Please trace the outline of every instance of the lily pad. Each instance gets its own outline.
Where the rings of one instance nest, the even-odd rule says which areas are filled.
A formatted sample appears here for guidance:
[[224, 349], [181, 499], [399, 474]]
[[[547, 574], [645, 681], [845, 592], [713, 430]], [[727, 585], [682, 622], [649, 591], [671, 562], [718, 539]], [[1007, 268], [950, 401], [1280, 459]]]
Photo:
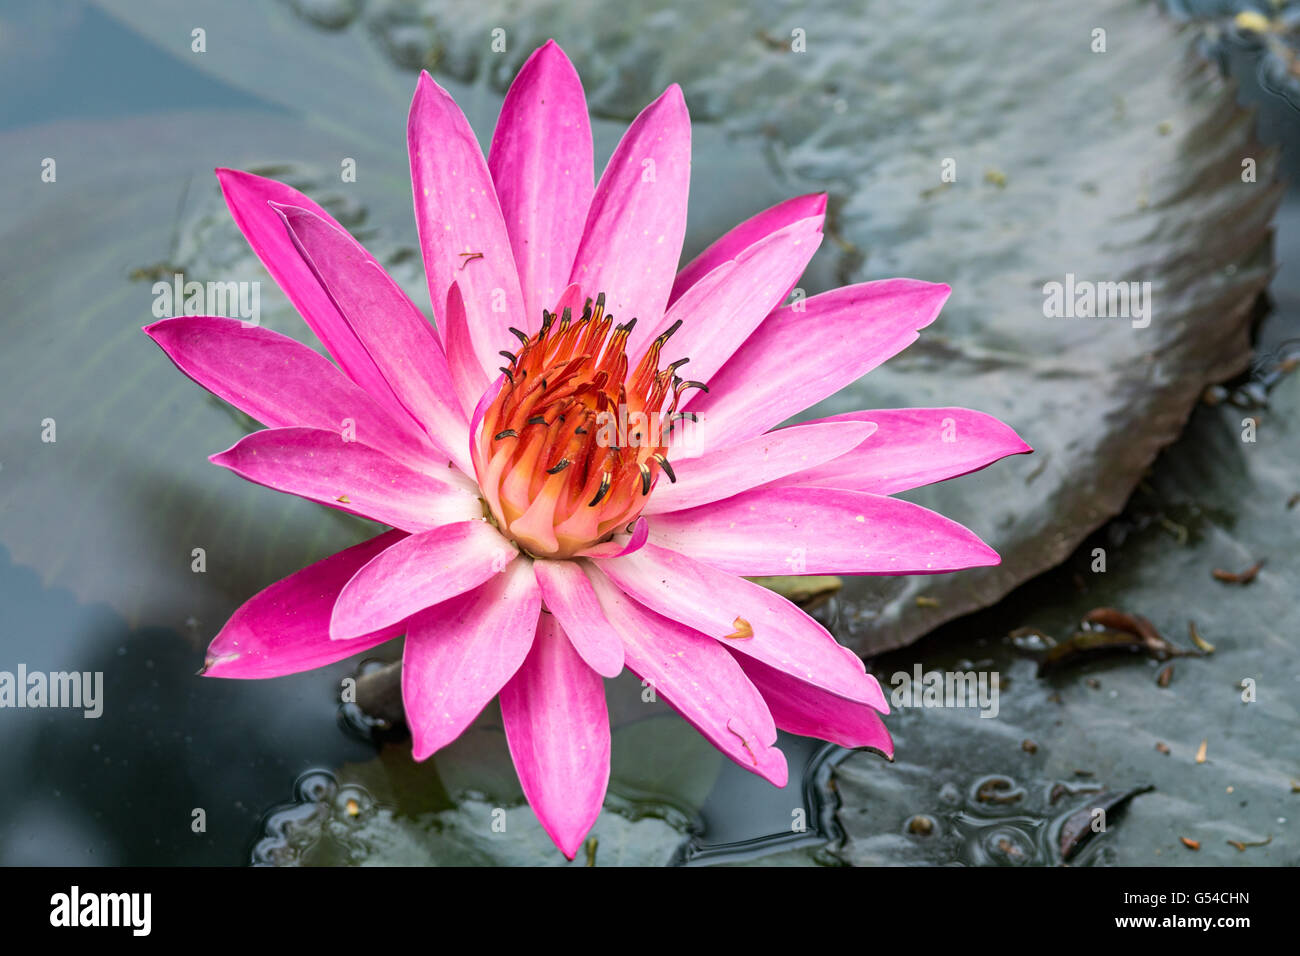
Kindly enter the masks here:
[[[294, 801], [268, 813], [254, 851], [254, 862], [278, 865], [559, 865], [565, 862], [526, 803], [512, 765], [498, 709], [493, 704], [455, 742], [424, 763], [413, 762], [407, 742], [385, 744], [375, 760], [344, 765], [337, 773], [313, 772], [297, 781]], [[610, 685], [615, 713], [610, 790], [606, 806], [593, 829], [595, 865], [663, 865], [681, 858], [691, 833], [699, 829], [698, 810], [705, 802], [721, 770], [722, 758], [693, 728], [660, 705], [642, 703], [636, 682], [623, 680]]]
[[[949, 576], [853, 580], [844, 589], [841, 639], [867, 654], [903, 645], [945, 621], [995, 601], [1021, 582], [1065, 559], [1088, 532], [1119, 511], [1146, 466], [1177, 436], [1204, 385], [1227, 379], [1248, 366], [1250, 308], [1272, 272], [1269, 223], [1281, 195], [1273, 176], [1276, 157], [1252, 137], [1252, 116], [1234, 103], [1234, 89], [1193, 51], [1196, 30], [1181, 29], [1154, 4], [1104, 0], [1065, 4], [1050, 17], [1028, 16], [998, 0], [926, 0], [892, 8], [884, 21], [840, 0], [814, 0], [796, 13], [711, 0], [685, 7], [664, 0], [628, 7], [585, 0], [492, 0], [454, 11], [430, 0], [390, 0], [337, 16], [333, 4], [300, 3], [268, 13], [268, 29], [248, 40], [268, 54], [298, 30], [318, 32], [317, 57], [350, 64], [348, 82], [313, 88], [309, 70], [283, 65], [269, 94], [314, 117], [351, 117], [397, 88], [380, 60], [402, 71], [424, 66], [478, 88], [474, 106], [502, 91], [529, 50], [553, 35], [580, 66], [595, 113], [625, 120], [670, 82], [681, 82], [698, 126], [717, 125], [732, 141], [725, 159], [761, 154], [788, 193], [822, 188], [832, 192], [831, 237], [804, 282], [810, 293], [844, 282], [899, 275], [949, 282], [955, 291], [941, 318], [907, 353], [822, 405], [814, 414], [898, 405], [964, 405], [993, 413], [1012, 424], [1038, 450], [1034, 458], [1003, 462], [985, 474], [908, 495], [974, 528], [1004, 556], [1002, 565]], [[1089, 282], [1150, 283], [1148, 318], [1046, 318], [1044, 285], [1069, 276]], [[713, 238], [727, 203], [748, 203], [734, 218], [753, 212], [760, 196], [711, 196], [710, 154], [698, 149], [688, 254]], [[162, 4], [104, 0], [107, 8], [145, 34], [174, 44], [181, 24]], [[233, 56], [208, 56], [200, 65], [235, 86], [252, 87]], [[505, 52], [493, 53], [492, 30], [505, 24]]]
[[[1059, 863], [1067, 818], [1102, 792], [1154, 785], [1073, 856], [1069, 862], [1129, 865], [1296, 865], [1299, 861], [1300, 708], [1296, 704], [1300, 670], [1299, 556], [1294, 546], [1300, 523], [1300, 375], [1278, 384], [1266, 409], [1250, 413], [1228, 406], [1198, 407], [1184, 436], [1164, 454], [1122, 515], [1087, 542], [1063, 567], [1018, 590], [999, 606], [947, 627], [911, 648], [876, 660], [876, 671], [889, 692], [896, 672], [910, 672], [919, 660], [923, 670], [997, 672], [1002, 676], [997, 717], [983, 719], [975, 709], [901, 707], [888, 719], [896, 740], [897, 764], [886, 766], [866, 755], [851, 755], [836, 768], [845, 859], [860, 864], [1007, 862], [988, 849], [1012, 831], [1023, 836], [1024, 863]], [[1193, 627], [1214, 652], [1180, 658], [1166, 683], [1158, 679], [1166, 664], [1138, 655], [1079, 659], [1042, 677], [1008, 632], [1023, 626], [1063, 637], [1097, 606], [1123, 608], [1146, 617], [1165, 635], [1191, 650]], [[992, 808], [969, 797], [991, 775], [1013, 779], [1027, 794], [1021, 803]], [[1248, 565], [1269, 558], [1250, 587], [1215, 580], [1213, 568]], [[907, 832], [906, 822], [918, 813], [933, 816], [938, 824], [929, 836]], [[1247, 417], [1257, 421], [1256, 441], [1242, 441]]]

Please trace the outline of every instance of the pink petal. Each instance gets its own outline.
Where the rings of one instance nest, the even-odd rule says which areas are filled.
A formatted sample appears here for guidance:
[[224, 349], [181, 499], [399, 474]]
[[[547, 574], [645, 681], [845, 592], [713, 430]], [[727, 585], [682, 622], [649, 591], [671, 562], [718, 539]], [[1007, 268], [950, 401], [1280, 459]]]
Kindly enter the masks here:
[[286, 336], [258, 326], [248, 326], [236, 319], [210, 316], [189, 316], [161, 320], [144, 327], [144, 331], [157, 343], [182, 372], [208, 390], [269, 427], [300, 425], [354, 434], [360, 440], [402, 462], [418, 468], [435, 464], [445, 467], [447, 459], [407, 415], [400, 425], [384, 407], [314, 350]]
[[791, 602], [763, 587], [651, 543], [634, 555], [598, 562], [597, 566], [625, 593], [653, 611], [718, 640], [726, 649], [753, 657], [800, 680], [847, 699], [877, 704], [881, 702], [879, 686], [866, 676], [863, 664], [851, 651], [839, 645], [825, 629]]
[[216, 172], [227, 205], [236, 223], [256, 255], [345, 373], [399, 420], [409, 417], [367, 351], [295, 248], [279, 216], [270, 204], [283, 203], [307, 209], [334, 225], [338, 225], [322, 208], [302, 193], [282, 183], [237, 170], [218, 168]]
[[756, 488], [722, 501], [656, 518], [652, 523], [650, 541], [725, 571], [750, 576], [788, 574], [857, 574], [874, 575], [931, 574], [999, 564], [1001, 558], [968, 529], [936, 513], [901, 499], [831, 488]]
[[792, 475], [797, 475], [845, 455], [864, 441], [876, 430], [870, 422], [835, 422], [800, 425], [773, 431], [734, 445], [706, 452], [698, 458], [673, 459], [677, 482], [658, 481], [643, 513], [649, 515], [669, 513], [724, 499], [745, 490]]
[[800, 220], [767, 236], [742, 251], [736, 259], [725, 262], [691, 286], [669, 310], [660, 323], [650, 323], [634, 353], [638, 358], [655, 338], [679, 320], [683, 323], [667, 344], [671, 354], [690, 357], [683, 376], [706, 383], [791, 290], [821, 242], [821, 215]]
[[607, 311], [620, 323], [639, 317], [640, 328], [629, 341], [629, 354], [636, 354], [637, 343], [648, 336], [648, 329], [664, 314], [679, 258], [685, 230], [690, 166], [690, 121], [680, 88], [673, 84], [634, 120], [615, 150], [595, 190], [571, 277], [592, 297], [604, 291]]
[[452, 480], [456, 473], [444, 466], [430, 474], [413, 470], [364, 444], [344, 441], [337, 432], [299, 427], [262, 430], [249, 435], [224, 452], [211, 456], [210, 460], [257, 484], [292, 494], [410, 532], [417, 532], [448, 524], [482, 517], [482, 502], [466, 480]]
[[572, 859], [599, 815], [609, 779], [611, 736], [603, 681], [574, 650], [554, 616], [543, 614], [537, 626], [536, 638], [525, 662], [500, 691], [500, 705], [508, 746], [525, 795], [546, 832], [568, 858]]
[[524, 298], [524, 330], [534, 334], [540, 327], [542, 309], [553, 309], [567, 284], [593, 193], [593, 145], [584, 90], [574, 66], [552, 39], [530, 56], [512, 84], [503, 105], [489, 153], [488, 164], [509, 236]]
[[491, 177], [472, 128], [449, 94], [422, 71], [408, 119], [408, 140], [417, 225], [433, 309], [442, 309], [453, 281], [459, 285], [482, 372], [491, 378], [501, 363], [498, 353], [516, 341], [507, 329], [525, 321], [523, 300], [511, 246]]
[[627, 666], [722, 752], [742, 767], [782, 788], [789, 778], [784, 754], [774, 745], [777, 729], [761, 696], [724, 648], [679, 623], [645, 609], [622, 591], [593, 564], [585, 564], [606, 619], [622, 640]]
[[334, 639], [351, 639], [405, 619], [413, 614], [468, 591], [503, 571], [517, 555], [517, 549], [483, 519], [441, 526], [406, 538], [362, 567], [340, 593], [330, 621], [330, 636]]
[[616, 534], [612, 539], [578, 552], [579, 556], [594, 558], [616, 557], [635, 552], [646, 544], [649, 533], [649, 526], [645, 516], [640, 516], [633, 522], [631, 534]]
[[[686, 290], [723, 263], [737, 257], [746, 249], [771, 234], [799, 220], [815, 216], [824, 221], [827, 198], [825, 192], [801, 196], [786, 200], [759, 213], [735, 227], [718, 239], [678, 272], [670, 297], [670, 305], [683, 295]], [[790, 293], [788, 289], [781, 299]]]
[[905, 408], [853, 412], [818, 420], [825, 423], [855, 421], [877, 423], [878, 429], [871, 439], [836, 458], [789, 475], [774, 483], [779, 486], [812, 486], [844, 489], [888, 495], [977, 471], [1006, 456], [1033, 452], [1031, 448], [1007, 425], [985, 413], [959, 408]]
[[870, 705], [848, 701], [822, 691], [744, 655], [736, 654], [736, 659], [749, 678], [759, 690], [769, 707], [778, 728], [787, 732], [828, 741], [850, 748], [869, 747], [893, 759], [893, 742], [878, 710]]
[[774, 311], [709, 381], [710, 393], [689, 393], [691, 410], [702, 417], [696, 435], [705, 448], [732, 444], [763, 432], [853, 382], [918, 338], [917, 330], [932, 323], [949, 293], [949, 287], [910, 279], [889, 279], [840, 288]]
[[467, 416], [457, 403], [443, 350], [427, 319], [373, 257], [343, 229], [305, 209], [288, 205], [272, 204], [282, 218], [296, 247], [406, 409], [423, 425], [438, 446], [467, 474], [472, 474], [466, 438]]
[[309, 566], [259, 592], [236, 611], [209, 646], [202, 675], [232, 678], [270, 678], [317, 668], [341, 660], [402, 634], [404, 621], [344, 643], [329, 640], [329, 616], [339, 592], [357, 570], [387, 548], [406, 537], [403, 531], [389, 531]]
[[458, 284], [453, 282], [447, 294], [444, 316], [444, 337], [448, 364], [457, 401], [461, 409], [470, 412], [484, 395], [490, 377], [482, 367], [476, 351], [473, 333]]
[[624, 666], [624, 647], [606, 621], [589, 580], [575, 560], [534, 560], [534, 570], [545, 606], [562, 626], [575, 650], [594, 671], [604, 677], [616, 677]]
[[417, 614], [409, 623], [402, 668], [402, 695], [407, 722], [412, 734], [414, 759], [423, 760], [457, 738], [522, 665], [534, 641], [540, 610], [540, 596], [528, 559], [517, 558], [488, 583]]

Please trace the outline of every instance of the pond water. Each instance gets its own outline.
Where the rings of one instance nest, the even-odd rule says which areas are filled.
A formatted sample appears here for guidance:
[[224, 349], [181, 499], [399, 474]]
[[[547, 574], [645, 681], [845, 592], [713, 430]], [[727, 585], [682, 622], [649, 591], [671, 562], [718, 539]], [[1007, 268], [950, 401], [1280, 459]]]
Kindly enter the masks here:
[[[563, 863], [522, 803], [497, 716], [490, 708], [461, 740], [422, 766], [399, 730], [378, 726], [338, 700], [341, 679], [357, 673], [360, 661], [262, 683], [195, 677], [205, 646], [232, 610], [267, 583], [362, 538], [361, 521], [254, 487], [214, 469], [206, 456], [229, 445], [251, 425], [180, 376], [138, 329], [152, 318], [153, 282], [178, 272], [223, 278], [265, 278], [226, 216], [211, 170], [229, 164], [275, 175], [309, 192], [351, 228], [421, 302], [422, 283], [409, 202], [403, 127], [415, 70], [426, 61], [486, 138], [507, 82], [531, 44], [485, 59], [471, 38], [503, 15], [492, 3], [467, 20], [433, 24], [421, 3], [10, 2], [0, 14], [0, 169], [5, 347], [0, 358], [0, 670], [103, 672], [103, 713], [10, 709], [0, 714], [0, 864]], [[892, 271], [951, 281], [980, 291], [953, 306], [953, 324], [893, 378], [850, 392], [842, 406], [968, 403], [1009, 419], [1052, 464], [1032, 489], [1033, 462], [959, 483], [939, 507], [982, 532], [1003, 534], [1013, 574], [968, 585], [948, 581], [926, 605], [914, 590], [871, 592], [854, 583], [815, 611], [846, 642], [881, 650], [957, 618], [923, 642], [871, 661], [886, 685], [894, 673], [929, 668], [1003, 675], [1001, 715], [904, 707], [892, 720], [900, 752], [896, 764], [783, 734], [791, 784], [777, 791], [724, 760], [664, 706], [643, 704], [637, 681], [610, 682], [615, 769], [605, 813], [593, 832], [595, 863], [967, 863], [976, 865], [1059, 862], [1062, 826], [1099, 793], [1157, 789], [1132, 798], [1115, 830], [1076, 852], [1075, 863], [1179, 862], [1181, 836], [1203, 841], [1197, 862], [1297, 862], [1291, 778], [1299, 776], [1295, 381], [1275, 374], [1299, 335], [1300, 289], [1285, 269], [1271, 280], [1274, 311], [1254, 330], [1261, 356], [1224, 403], [1196, 412], [1119, 517], [1090, 516], [1060, 463], [1075, 439], [1046, 384], [1069, 377], [1062, 368], [1017, 366], [1013, 336], [975, 307], [993, 284], [1071, 259], [1021, 260], [1008, 250], [1034, 244], [1017, 231], [1047, 192], [1034, 193], [1036, 161], [1015, 167], [1003, 188], [985, 172], [1015, 161], [991, 149], [975, 159], [981, 204], [934, 211], [908, 178], [906, 192], [868, 166], [899, 164], [906, 150], [865, 145], [910, 122], [897, 140], [942, 149], [930, 87], [939, 3], [917, 4], [897, 28], [919, 36], [887, 70], [824, 69], [791, 93], [740, 42], [715, 46], [718, 73], [699, 70], [694, 42], [661, 3], [636, 14], [650, 19], [638, 44], [580, 4], [561, 19], [547, 3], [523, 5], [517, 36], [555, 29], [584, 74], [595, 111], [598, 164], [649, 89], [682, 79], [696, 119], [688, 257], [740, 218], [795, 192], [830, 189], [834, 240], [825, 244], [804, 283], [810, 292]], [[1190, 615], [1216, 648], [1214, 656], [1176, 661], [1175, 680], [1153, 692], [1155, 667], [1138, 656], [1089, 660], [1037, 677], [1012, 629], [1032, 626], [1064, 639], [1091, 607], [1110, 604], [1150, 617], [1175, 642]], [[1252, 85], [1274, 53], [1221, 37], [1215, 46], [1264, 110], [1263, 134], [1294, 172], [1298, 126], [1285, 94]], [[1009, 143], [1039, 122], [1065, 121], [1008, 90], [971, 90], [976, 126], [1007, 113]], [[1080, 454], [1095, 497], [1125, 501], [1151, 456]], [[1222, 244], [1223, 287], [1269, 278], [1262, 212], [1259, 231]], [[740, 17], [729, 4], [701, 4], [701, 17], [768, 47], [793, 26], [779, 13]], [[1076, 348], [1091, 389], [1129, 387], [1102, 374], [1111, 345], [1027, 333], [1031, 350]], [[1188, 347], [1186, 333], [1159, 346], [1182, 358], [1192, 396], [1214, 375], [1209, 347]], [[1160, 244], [1166, 236], [1129, 231], [1131, 204], [1090, 214], [1122, 252], [1126, 242]], [[263, 325], [303, 339], [307, 330], [269, 282], [263, 282]], [[859, 28], [855, 5], [818, 4], [815, 35]], [[1272, 256], [1300, 254], [1300, 215], [1284, 203]], [[1209, 567], [1268, 562], [1248, 587], [1209, 578]], [[1163, 90], [1158, 108], [1183, 109], [1190, 120], [1212, 96]], [[1226, 438], [1243, 414], [1264, 421], [1256, 448]], [[1176, 434], [1188, 402], [1165, 397], [1142, 414], [1165, 415]], [[1172, 213], [1160, 223], [1206, 239], [1207, 220]], [[1166, 25], [1154, 48], [1165, 54], [1194, 40]], [[506, 807], [512, 840], [493, 839], [486, 820]], [[1071, 516], [1045, 545], [1040, 528], [1053, 507]], [[1006, 187], [1029, 195], [1021, 213], [994, 204]], [[1242, 710], [1239, 681], [1259, 680], [1260, 702]], [[1105, 547], [1111, 563], [1103, 580], [1090, 572], [1093, 548]], [[1017, 13], [979, 13], [999, 38]], [[982, 239], [1020, 234], [1005, 250], [982, 250]], [[355, 185], [339, 181], [341, 159], [356, 160]], [[191, 29], [203, 27], [207, 53], [190, 52]], [[1096, 79], [1090, 108], [1116, 94]], [[57, 160], [57, 181], [42, 183], [41, 161]], [[1128, 116], [1157, 93], [1136, 87]], [[978, 618], [956, 616], [1011, 592]], [[57, 441], [41, 441], [46, 419], [57, 423]], [[1085, 166], [1063, 174], [1074, 194]], [[1210, 739], [1209, 760], [1194, 760], [1200, 739]], [[193, 571], [195, 548], [205, 553], [203, 573]]]

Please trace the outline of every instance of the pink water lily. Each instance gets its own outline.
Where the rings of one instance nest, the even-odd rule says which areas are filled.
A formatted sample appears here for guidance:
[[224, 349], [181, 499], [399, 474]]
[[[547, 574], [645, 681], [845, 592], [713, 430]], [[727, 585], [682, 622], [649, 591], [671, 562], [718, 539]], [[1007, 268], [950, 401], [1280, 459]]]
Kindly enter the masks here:
[[796, 605], [741, 575], [938, 573], [998, 563], [998, 555], [963, 526], [891, 494], [976, 470], [1029, 447], [996, 418], [956, 407], [861, 411], [782, 428], [782, 422], [854, 381], [908, 345], [936, 318], [950, 288], [909, 278], [867, 282], [784, 304], [822, 239], [825, 195], [792, 198], [738, 225], [678, 272], [687, 212], [691, 128], [681, 90], [673, 85], [633, 121], [594, 188], [592, 141], [583, 88], [570, 61], [552, 41], [532, 54], [508, 92], [486, 162], [462, 111], [426, 73], [420, 76], [409, 116], [408, 139], [416, 217], [435, 321], [433, 325], [369, 253], [319, 206], [288, 186], [240, 171], [217, 171], [236, 224], [335, 362], [283, 335], [223, 317], [176, 317], [145, 328], [183, 373], [267, 426], [211, 459], [248, 480], [389, 525], [392, 529], [276, 582], [240, 607], [210, 645], [206, 675], [264, 679], [326, 665], [405, 634], [401, 687], [416, 760], [451, 743], [496, 695], [522, 788], [546, 832], [571, 859], [602, 808], [610, 767], [610, 730], [602, 680], [629, 668], [735, 763], [782, 787], [788, 776], [776, 729], [892, 754], [885, 697], [860, 660]]

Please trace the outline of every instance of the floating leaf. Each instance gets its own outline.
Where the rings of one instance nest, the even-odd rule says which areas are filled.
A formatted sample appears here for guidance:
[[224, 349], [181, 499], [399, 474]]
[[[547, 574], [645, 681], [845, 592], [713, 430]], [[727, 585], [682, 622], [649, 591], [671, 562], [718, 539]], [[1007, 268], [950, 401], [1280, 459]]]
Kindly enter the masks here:
[[1059, 837], [1059, 850], [1062, 860], [1067, 861], [1074, 857], [1096, 833], [1093, 827], [1100, 809], [1107, 828], [1117, 813], [1134, 797], [1154, 790], [1151, 785], [1122, 791], [1105, 791], [1092, 797], [1087, 805], [1077, 810], [1068, 817], [1062, 825]]

